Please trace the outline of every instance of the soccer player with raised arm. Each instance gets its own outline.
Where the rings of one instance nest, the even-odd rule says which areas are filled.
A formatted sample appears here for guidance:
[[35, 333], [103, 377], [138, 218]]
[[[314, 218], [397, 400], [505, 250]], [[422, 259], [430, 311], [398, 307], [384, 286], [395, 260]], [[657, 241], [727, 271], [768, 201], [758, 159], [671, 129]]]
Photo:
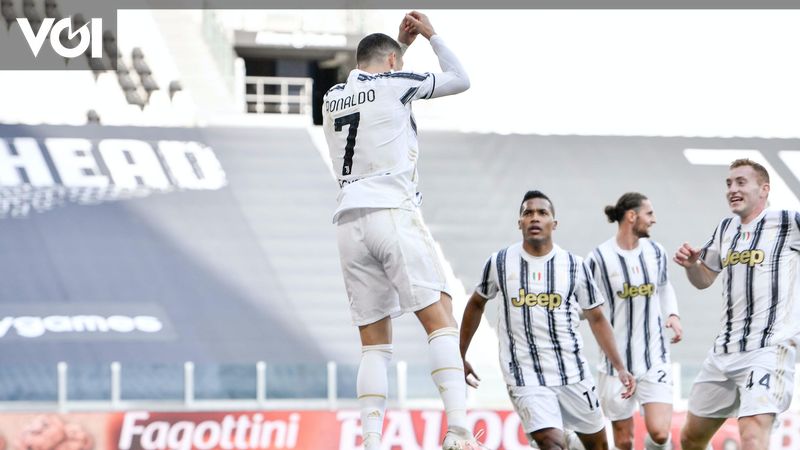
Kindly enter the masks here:
[[[467, 422], [465, 378], [458, 348], [458, 332], [445, 275], [429, 231], [423, 222], [419, 207], [417, 163], [419, 153], [416, 124], [412, 110], [413, 101], [456, 94], [469, 89], [469, 79], [460, 62], [437, 33], [426, 16], [416, 11], [408, 14], [402, 20], [397, 41], [384, 34], [371, 34], [361, 40], [357, 49], [357, 68], [351, 71], [346, 82], [333, 86], [324, 96], [323, 126], [333, 166], [341, 189], [334, 217], [342, 270], [353, 322], [359, 328], [362, 352], [357, 378], [357, 392], [361, 415], [365, 450], [379, 449], [388, 389], [388, 365], [392, 355], [391, 319], [407, 312], [415, 313], [428, 336], [432, 378], [443, 400], [447, 419], [447, 431], [443, 444], [445, 450], [477, 448]], [[403, 50], [414, 41], [418, 34], [428, 39], [443, 71], [438, 73], [403, 72]]]
[[614, 331], [617, 347], [622, 352], [626, 369], [637, 378], [637, 389], [633, 397], [624, 400], [619, 395], [624, 389], [610, 361], [605, 356], [599, 368], [600, 402], [606, 415], [612, 422], [615, 447], [620, 450], [633, 450], [634, 427], [633, 416], [638, 404], [642, 405], [647, 433], [644, 446], [648, 450], [672, 450], [670, 434], [672, 414], [672, 378], [669, 352], [663, 328], [671, 328], [674, 334], [670, 342], [675, 343], [681, 341], [682, 331], [674, 290], [668, 278], [666, 252], [661, 245], [649, 239], [649, 230], [656, 222], [653, 206], [649, 199], [640, 193], [630, 192], [621, 196], [614, 206], [606, 206], [605, 213], [609, 222], [618, 224], [616, 235], [598, 246], [585, 258], [595, 281], [608, 299], [603, 307]]
[[704, 450], [715, 433], [728, 417], [737, 417], [742, 450], [767, 449], [775, 416], [789, 408], [794, 386], [795, 350], [794, 340], [800, 330], [800, 310], [797, 304], [800, 282], [798, 262], [800, 247], [800, 214], [794, 211], [767, 208], [770, 185], [769, 174], [763, 165], [748, 159], [737, 159], [729, 167], [726, 196], [732, 216], [724, 218], [715, 229], [709, 241], [700, 249], [685, 243], [676, 251], [674, 261], [684, 267], [690, 283], [699, 289], [706, 289], [721, 273], [723, 307], [720, 330], [691, 389], [686, 423], [681, 434], [681, 445], [683, 450]]
[[[625, 388], [619, 395], [627, 399], [634, 393], [636, 381], [625, 367], [617, 350], [612, 329], [600, 307], [604, 301], [583, 259], [553, 244], [552, 234], [557, 225], [553, 204], [547, 196], [539, 191], [528, 191], [521, 202], [518, 224], [523, 240], [492, 255], [485, 264], [480, 282], [468, 302], [463, 317], [460, 337], [461, 355], [465, 358], [472, 338], [478, 327], [486, 304], [492, 300], [498, 311], [496, 329], [499, 339], [500, 363], [511, 401], [527, 436], [543, 450], [565, 449], [564, 428], [574, 430], [587, 450], [608, 449], [605, 425], [592, 375], [582, 353], [583, 342], [577, 329], [583, 313], [600, 347], [606, 354]], [[471, 385], [477, 387], [477, 376], [465, 359], [464, 366]]]

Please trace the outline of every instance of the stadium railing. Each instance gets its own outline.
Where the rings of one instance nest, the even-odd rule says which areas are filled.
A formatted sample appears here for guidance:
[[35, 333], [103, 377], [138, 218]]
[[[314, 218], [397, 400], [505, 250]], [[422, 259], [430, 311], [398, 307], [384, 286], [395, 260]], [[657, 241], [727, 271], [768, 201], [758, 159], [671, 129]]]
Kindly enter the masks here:
[[[316, 364], [268, 364], [263, 361], [252, 364], [198, 364], [188, 361], [182, 364], [121, 364], [116, 361], [104, 366], [68, 365], [65, 361], [46, 368], [45, 373], [40, 370], [4, 367], [0, 372], [0, 411], [82, 411], [147, 409], [166, 411], [193, 411], [259, 409], [267, 410], [356, 408], [355, 382], [357, 367], [351, 364], [338, 364], [332, 361]], [[440, 408], [440, 400], [429, 378], [428, 371], [424, 364], [411, 367], [404, 361], [397, 361], [390, 373], [390, 407], [401, 409]], [[674, 405], [676, 411], [686, 411], [688, 390], [698, 368], [673, 363]], [[470, 408], [496, 407], [497, 400], [488, 405], [472, 397]], [[791, 411], [800, 411], [800, 401], [794, 398]]]
[[249, 76], [245, 78], [246, 89], [245, 98], [248, 113], [260, 114], [265, 113], [298, 114], [310, 115], [312, 111], [312, 94], [313, 80], [309, 78], [293, 77], [270, 77]]

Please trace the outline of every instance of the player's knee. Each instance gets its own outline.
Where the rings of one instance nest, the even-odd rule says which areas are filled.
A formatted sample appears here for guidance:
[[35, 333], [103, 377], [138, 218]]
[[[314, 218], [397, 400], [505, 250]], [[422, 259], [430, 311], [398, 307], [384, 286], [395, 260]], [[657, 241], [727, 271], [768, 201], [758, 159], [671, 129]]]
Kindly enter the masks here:
[[758, 449], [765, 448], [768, 444], [768, 433], [766, 433], [762, 430], [753, 428], [753, 429], [742, 430], [740, 427], [741, 448], [744, 450]]
[[619, 421], [612, 422], [614, 443], [615, 448], [622, 450], [632, 450], [633, 448], [634, 431], [632, 422], [625, 420]]
[[665, 429], [654, 429], [649, 432], [650, 437], [655, 444], [661, 445], [667, 442], [669, 438], [669, 430]]
[[534, 433], [531, 436], [536, 443], [540, 450], [562, 450], [567, 448], [564, 439], [563, 433], [554, 429], [548, 429], [546, 430], [541, 430]]
[[627, 434], [623, 436], [615, 436], [614, 446], [620, 450], [633, 450], [633, 437]]
[[564, 443], [554, 439], [549, 438], [545, 438], [540, 441], [537, 441], [537, 446], [538, 444], [540, 450], [566, 450], [566, 447]]
[[685, 427], [681, 431], [680, 437], [681, 447], [684, 450], [703, 449], [702, 436], [692, 432]]

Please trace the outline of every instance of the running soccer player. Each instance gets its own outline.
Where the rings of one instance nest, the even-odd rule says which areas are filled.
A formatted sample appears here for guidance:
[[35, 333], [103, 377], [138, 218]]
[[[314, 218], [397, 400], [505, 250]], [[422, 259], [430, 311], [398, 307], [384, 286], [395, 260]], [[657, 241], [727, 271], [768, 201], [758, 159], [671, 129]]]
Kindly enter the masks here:
[[776, 415], [786, 410], [791, 402], [794, 384], [795, 348], [793, 340], [800, 330], [800, 310], [796, 304], [800, 285], [798, 254], [800, 247], [800, 214], [789, 210], [767, 209], [770, 186], [769, 174], [761, 164], [748, 159], [738, 159], [731, 163], [726, 181], [728, 205], [733, 215], [722, 220], [707, 243], [700, 250], [685, 243], [675, 253], [674, 261], [684, 267], [690, 283], [699, 289], [706, 289], [722, 273], [722, 297], [724, 305], [721, 320], [722, 328], [717, 336], [691, 389], [686, 423], [681, 433], [681, 445], [684, 450], [704, 450], [714, 434], [728, 417], [738, 417], [742, 450], [767, 449], [771, 430]]
[[647, 433], [644, 446], [648, 450], [666, 450], [672, 448], [670, 437], [672, 413], [672, 377], [669, 353], [663, 330], [664, 326], [673, 330], [672, 344], [681, 341], [682, 331], [674, 290], [668, 278], [666, 252], [661, 245], [649, 239], [649, 230], [656, 222], [653, 206], [649, 199], [640, 193], [630, 192], [621, 196], [614, 206], [607, 206], [604, 210], [609, 222], [618, 224], [616, 235], [598, 246], [586, 258], [596, 283], [606, 295], [604, 310], [614, 330], [617, 346], [623, 354], [626, 368], [637, 380], [637, 389], [633, 397], [623, 400], [619, 394], [624, 389], [608, 358], [604, 357], [599, 369], [600, 402], [606, 415], [612, 422], [615, 448], [622, 450], [633, 449], [634, 428], [633, 415], [638, 403], [642, 405]]
[[[469, 300], [463, 315], [461, 333], [461, 354], [465, 359], [472, 337], [477, 329], [487, 302], [493, 300], [498, 310], [498, 319], [495, 329], [499, 337], [501, 367], [513, 407], [520, 417], [525, 434], [543, 450], [567, 449], [564, 437], [565, 428], [575, 431], [587, 450], [608, 448], [605, 425], [593, 379], [582, 353], [582, 339], [577, 329], [582, 310], [600, 347], [607, 355], [625, 389], [619, 395], [628, 399], [633, 393], [637, 382], [626, 369], [617, 350], [612, 329], [600, 307], [604, 300], [582, 259], [554, 244], [552, 234], [557, 225], [553, 204], [547, 196], [539, 191], [528, 191], [521, 202], [518, 224], [523, 240], [493, 254], [485, 264], [481, 281]], [[466, 374], [477, 377], [466, 359], [464, 365]], [[477, 388], [477, 381], [469, 377], [469, 383]]]
[[[342, 270], [353, 322], [359, 329], [362, 351], [357, 380], [357, 392], [361, 415], [365, 450], [379, 449], [388, 389], [388, 365], [392, 355], [391, 319], [405, 312], [414, 312], [428, 335], [432, 378], [441, 394], [447, 417], [447, 432], [442, 446], [446, 450], [472, 448], [477, 445], [470, 432], [466, 414], [466, 385], [458, 345], [458, 332], [445, 275], [432, 239], [419, 211], [420, 197], [417, 192], [417, 163], [418, 155], [417, 128], [411, 106], [413, 101], [457, 94], [469, 88], [469, 80], [460, 62], [437, 34], [426, 16], [416, 11], [408, 14], [402, 20], [397, 41], [381, 33], [368, 35], [360, 41], [357, 50], [357, 68], [351, 71], [346, 82], [333, 86], [324, 96], [323, 125], [333, 165], [341, 188], [334, 217]], [[403, 71], [403, 51], [420, 34], [429, 40], [442, 68], [442, 73], [419, 73]]]

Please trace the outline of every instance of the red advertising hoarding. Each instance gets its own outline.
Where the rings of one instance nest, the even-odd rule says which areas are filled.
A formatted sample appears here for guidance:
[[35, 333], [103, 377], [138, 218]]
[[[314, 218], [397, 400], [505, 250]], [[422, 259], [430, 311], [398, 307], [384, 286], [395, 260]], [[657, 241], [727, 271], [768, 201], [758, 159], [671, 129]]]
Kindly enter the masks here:
[[[242, 450], [281, 449], [304, 450], [361, 450], [359, 412], [354, 410], [334, 411], [252, 411], [230, 412], [158, 412], [136, 411], [104, 413], [38, 414], [0, 414], [0, 450]], [[383, 450], [438, 450], [444, 433], [444, 415], [438, 410], [391, 410], [387, 412], [383, 438]], [[482, 429], [481, 441], [490, 449], [505, 450], [521, 450], [530, 448], [520, 426], [518, 417], [510, 411], [474, 410], [468, 415], [476, 433]], [[773, 432], [773, 449], [800, 449], [800, 413], [782, 415], [779, 425]], [[734, 420], [729, 420], [719, 431], [712, 442], [713, 450], [738, 450], [738, 428]], [[679, 449], [679, 431], [686, 413], [675, 413], [673, 421], [673, 440], [675, 448]], [[635, 448], [642, 449], [645, 429], [643, 421], [637, 415]]]

